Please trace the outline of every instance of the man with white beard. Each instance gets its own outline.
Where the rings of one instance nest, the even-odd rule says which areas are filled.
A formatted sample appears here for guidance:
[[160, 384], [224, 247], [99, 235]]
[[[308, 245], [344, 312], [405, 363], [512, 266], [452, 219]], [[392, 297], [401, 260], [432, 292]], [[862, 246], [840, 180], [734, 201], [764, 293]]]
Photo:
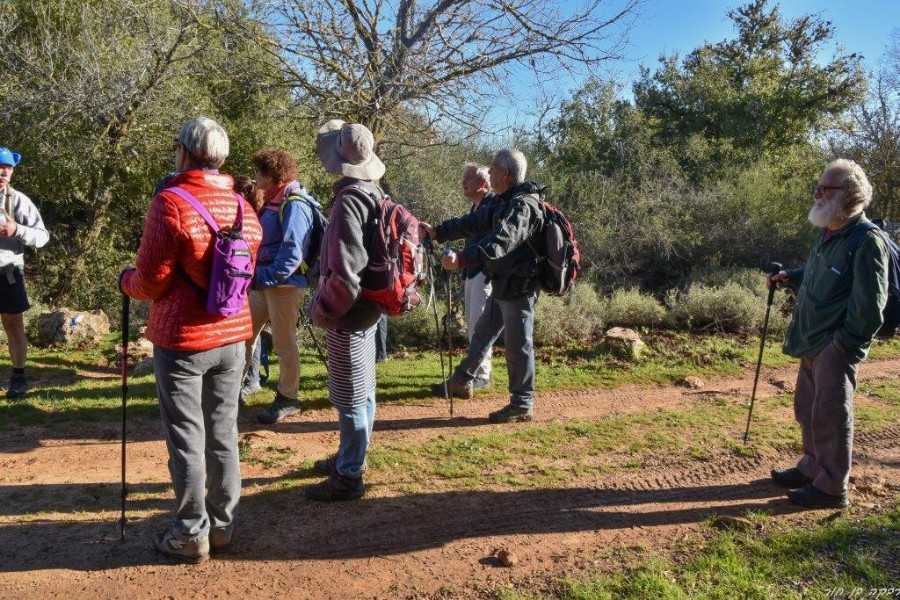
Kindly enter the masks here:
[[872, 340], [882, 323], [882, 312], [887, 301], [889, 256], [886, 243], [878, 230], [868, 230], [853, 255], [848, 252], [852, 233], [868, 221], [863, 211], [871, 202], [872, 188], [862, 168], [852, 160], [838, 159], [828, 165], [813, 190], [814, 203], [807, 218], [814, 226], [822, 228], [804, 267], [780, 272], [770, 278], [769, 285], [784, 284], [798, 289], [791, 322], [783, 347], [784, 353], [801, 359], [794, 398], [795, 417], [801, 427], [804, 454], [795, 467], [771, 470], [772, 480], [789, 489], [787, 496], [793, 503], [810, 508], [840, 508], [848, 505], [847, 489], [852, 459], [853, 425], [853, 402], [859, 363], [866, 358]]

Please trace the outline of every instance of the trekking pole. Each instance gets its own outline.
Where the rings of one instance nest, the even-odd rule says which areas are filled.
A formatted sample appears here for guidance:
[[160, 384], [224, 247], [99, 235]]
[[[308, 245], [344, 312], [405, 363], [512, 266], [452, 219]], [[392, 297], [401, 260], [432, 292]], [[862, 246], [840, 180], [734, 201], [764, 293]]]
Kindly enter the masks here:
[[[452, 350], [452, 329], [449, 325], [452, 313], [451, 274], [448, 270], [446, 273], [446, 282], [447, 312], [445, 317], [444, 326], [446, 331], [447, 339], [448, 366], [449, 376], [445, 381], [445, 389], [449, 398], [450, 416], [453, 417], [454, 413], [454, 403], [453, 398], [454, 394], [450, 388], [449, 379], [453, 377]], [[448, 255], [452, 252], [449, 248], [444, 248], [443, 255]]]
[[[748, 440], [750, 426], [761, 365], [766, 339], [771, 307], [772, 307], [776, 285], [770, 281], [767, 303], [762, 332], [759, 352], [754, 380], [751, 397], [751, 402], [745, 432], [743, 438], [745, 445]], [[770, 264], [770, 278], [776, 275], [781, 271], [782, 267], [780, 263], [774, 262]]]
[[316, 335], [310, 321], [301, 310], [301, 320], [310, 335], [318, 355], [326, 370], [326, 378], [328, 369], [326, 356]]
[[122, 294], [122, 313], [121, 317], [122, 327], [122, 351], [121, 364], [122, 396], [122, 437], [121, 460], [121, 516], [119, 520], [121, 541], [125, 541], [125, 528], [127, 521], [125, 514], [126, 499], [127, 495], [126, 478], [126, 410], [128, 387], [128, 354], [129, 332], [130, 298], [127, 294]]
[[440, 322], [437, 310], [435, 288], [436, 284], [434, 272], [433, 257], [433, 247], [432, 240], [426, 236], [423, 240], [423, 245], [426, 251], [426, 256], [428, 275], [430, 282], [429, 298], [428, 302], [432, 305], [432, 310], [435, 322], [437, 345], [440, 359], [441, 371], [441, 379], [444, 390], [444, 398], [450, 400], [449, 392], [444, 364], [444, 360], [440, 327]]

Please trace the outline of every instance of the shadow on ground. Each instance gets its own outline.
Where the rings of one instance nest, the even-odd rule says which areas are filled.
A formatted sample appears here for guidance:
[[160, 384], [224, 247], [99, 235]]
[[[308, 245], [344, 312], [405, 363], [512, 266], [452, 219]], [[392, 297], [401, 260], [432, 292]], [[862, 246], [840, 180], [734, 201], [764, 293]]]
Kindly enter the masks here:
[[[589, 488], [454, 492], [366, 498], [356, 502], [324, 504], [304, 500], [300, 489], [293, 487], [243, 497], [233, 550], [225, 560], [302, 560], [349, 559], [396, 555], [434, 548], [466, 538], [594, 531], [699, 523], [712, 514], [740, 515], [749, 510], [766, 510], [777, 514], [795, 511], [771, 481], [759, 480], [747, 484], [643, 490], [621, 490]], [[128, 523], [125, 542], [119, 541], [119, 526], [112, 517], [108, 522], [31, 518], [26, 522], [0, 526], [0, 572], [57, 569], [89, 571], [162, 562], [149, 547], [153, 533], [166, 527], [171, 517], [162, 515]], [[72, 512], [105, 510], [118, 516], [118, 486], [0, 486], [0, 503], [7, 507], [24, 499], [62, 495], [75, 499], [68, 505]], [[153, 499], [128, 505], [133, 509], [171, 509], [171, 500]], [[136, 487], [134, 492], [159, 495], [168, 486], [162, 484]], [[245, 480], [246, 486], [271, 483], [272, 479]], [[705, 508], [681, 508], [682, 503], [703, 503]], [[310, 472], [300, 472], [288, 478], [310, 477]], [[41, 505], [49, 511], [52, 499]]]

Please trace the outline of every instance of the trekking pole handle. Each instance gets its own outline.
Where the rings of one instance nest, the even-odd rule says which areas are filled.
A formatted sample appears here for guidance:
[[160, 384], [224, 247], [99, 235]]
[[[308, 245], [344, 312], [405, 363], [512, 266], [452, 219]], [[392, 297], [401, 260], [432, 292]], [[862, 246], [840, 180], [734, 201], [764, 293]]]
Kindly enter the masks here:
[[[781, 263], [775, 262], [770, 263], [769, 276], [770, 278], [775, 276], [782, 270], [783, 266]], [[768, 294], [768, 299], [767, 303], [770, 307], [773, 303], [774, 295], [776, 287], [773, 281], [769, 287]]]

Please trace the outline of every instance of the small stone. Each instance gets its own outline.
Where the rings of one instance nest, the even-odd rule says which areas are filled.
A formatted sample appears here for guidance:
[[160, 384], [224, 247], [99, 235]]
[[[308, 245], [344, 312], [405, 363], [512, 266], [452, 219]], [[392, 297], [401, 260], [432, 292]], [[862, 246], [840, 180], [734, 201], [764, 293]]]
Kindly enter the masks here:
[[607, 330], [601, 343], [601, 347], [624, 359], [635, 361], [640, 360], [646, 345], [640, 338], [639, 334], [635, 331], [630, 329], [618, 327]]
[[754, 528], [753, 522], [745, 518], [739, 517], [735, 517], [724, 515], [717, 515], [712, 522], [713, 526], [720, 530], [731, 531], [749, 531]]
[[687, 376], [678, 383], [682, 386], [693, 390], [697, 390], [703, 388], [705, 384], [700, 378], [693, 376]]
[[512, 552], [506, 549], [500, 549], [495, 554], [497, 558], [503, 566], [508, 567], [515, 567], [518, 563], [518, 557]]
[[793, 392], [795, 389], [795, 382], [791, 380], [783, 379], [773, 380], [772, 384], [777, 388], [789, 392]]

